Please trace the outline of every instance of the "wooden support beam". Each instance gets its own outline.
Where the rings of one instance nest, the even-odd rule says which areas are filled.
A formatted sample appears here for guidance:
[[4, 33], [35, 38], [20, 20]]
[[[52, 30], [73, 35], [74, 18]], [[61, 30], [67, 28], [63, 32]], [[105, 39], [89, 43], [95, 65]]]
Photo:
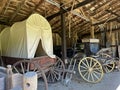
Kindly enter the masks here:
[[112, 52], [113, 55], [112, 55], [115, 59], [116, 55], [116, 49], [115, 45], [116, 45], [115, 33], [112, 33], [111, 38], [111, 40]]
[[[66, 44], [66, 36], [65, 23], [65, 17], [63, 11], [64, 11], [62, 7], [60, 9], [61, 20], [61, 24], [62, 34], [62, 59], [64, 62], [65, 64], [66, 62], [67, 57]], [[61, 5], [62, 5], [62, 4], [61, 3]]]
[[[95, 0], [86, 0], [82, 2], [81, 2], [73, 7], [73, 10], [80, 7], [92, 2], [93, 1]], [[56, 13], [48, 17], [47, 16], [47, 20], [49, 20], [49, 21], [55, 17], [60, 15], [60, 12]], [[70, 7], [65, 10], [63, 10], [63, 14], [71, 10], [72, 7]]]
[[14, 19], [21, 8], [24, 4], [25, 0], [22, 0], [21, 3], [20, 2], [17, 8], [15, 13], [14, 13], [9, 21], [9, 23], [11, 23], [13, 19]]
[[91, 18], [91, 31], [90, 30], [91, 38], [95, 39], [93, 38], [95, 38], [94, 32], [95, 26], [92, 25], [93, 22], [95, 21], [93, 17], [89, 17]]
[[115, 12], [114, 12], [110, 10], [105, 10], [108, 12], [118, 17], [120, 17], [120, 15]]
[[[116, 31], [120, 30], [120, 27], [113, 29], [112, 30], [112, 31]], [[98, 31], [100, 32], [95, 32], [95, 34], [103, 33], [104, 31]], [[85, 34], [82, 36], [86, 36], [91, 34], [89, 32]], [[107, 32], [111, 31], [109, 30], [111, 29], [107, 30], [106, 31]], [[106, 29], [106, 28], [105, 27], [105, 29]]]
[[10, 4], [11, 0], [7, 0], [7, 2], [5, 6], [5, 9], [2, 10], [4, 10], [2, 14], [5, 14]]
[[108, 20], [109, 21], [105, 20], [96, 22], [91, 25], [98, 25], [103, 24], [107, 21], [107, 22], [117, 21], [117, 17], [113, 18], [112, 18]]
[[91, 26], [91, 32], [90, 30], [91, 38], [95, 39], [93, 38], [95, 38], [94, 31], [94, 26]]
[[9, 21], [10, 24], [14, 19], [18, 13], [20, 9], [21, 9], [24, 4], [25, 0], [22, 0], [18, 5], [16, 10]]
[[111, 1], [107, 1], [100, 5], [99, 5], [95, 8], [94, 12], [93, 12], [89, 15], [93, 16], [102, 12], [104, 11], [102, 11], [103, 7], [104, 9], [108, 8], [109, 5], [113, 5], [114, 3], [112, 0]]
[[106, 34], [106, 30], [102, 31], [103, 38], [102, 36], [103, 42], [103, 46], [106, 48], [107, 37]]

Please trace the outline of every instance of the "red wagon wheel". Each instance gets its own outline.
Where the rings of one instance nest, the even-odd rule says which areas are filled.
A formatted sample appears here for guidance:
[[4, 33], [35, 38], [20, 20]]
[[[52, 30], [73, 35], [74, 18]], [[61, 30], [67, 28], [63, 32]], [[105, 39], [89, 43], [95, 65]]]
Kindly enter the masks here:
[[58, 57], [56, 57], [55, 62], [55, 63], [50, 66], [49, 69], [49, 70], [46, 75], [48, 83], [49, 82], [50, 83], [54, 83], [59, 81], [63, 79], [65, 68], [63, 61]]
[[48, 90], [48, 85], [46, 77], [44, 72], [38, 64], [33, 62], [34, 61], [28, 60], [23, 60], [19, 61], [12, 65], [14, 66], [11, 68], [13, 68], [13, 72], [16, 73], [25, 74], [26, 72], [33, 71], [39, 73], [40, 76], [44, 82], [45, 83], [41, 82], [43, 83], [38, 85], [41, 85], [41, 90]]

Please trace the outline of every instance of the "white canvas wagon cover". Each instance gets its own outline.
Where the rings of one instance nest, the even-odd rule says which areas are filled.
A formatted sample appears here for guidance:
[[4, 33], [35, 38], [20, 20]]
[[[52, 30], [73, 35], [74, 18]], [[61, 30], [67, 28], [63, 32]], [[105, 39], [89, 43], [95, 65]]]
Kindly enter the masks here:
[[53, 51], [53, 46], [52, 33], [50, 25], [46, 19], [42, 16], [38, 14], [32, 14], [28, 19], [21, 22], [18, 22], [14, 24], [10, 27], [5, 28], [1, 33], [0, 35], [1, 43], [1, 52], [2, 56], [14, 57], [21, 58], [34, 58], [36, 50], [41, 39], [41, 41], [43, 50], [44, 50], [47, 55], [54, 58]]

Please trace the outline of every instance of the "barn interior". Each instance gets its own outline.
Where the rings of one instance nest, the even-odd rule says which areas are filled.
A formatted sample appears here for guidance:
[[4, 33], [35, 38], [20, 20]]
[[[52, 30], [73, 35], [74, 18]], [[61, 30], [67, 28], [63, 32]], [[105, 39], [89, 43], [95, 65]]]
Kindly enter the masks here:
[[[113, 58], [117, 58], [117, 65], [115, 61], [115, 65], [120, 69], [120, 63], [119, 65], [120, 57], [120, 1], [118, 0], [0, 0], [0, 32], [2, 32], [5, 28], [10, 27], [14, 24], [18, 22], [21, 22], [28, 19], [31, 15], [35, 14], [39, 14], [40, 15], [46, 19], [50, 25], [52, 31], [53, 45], [53, 53], [57, 56], [61, 58], [64, 64], [68, 65], [69, 61], [69, 59], [73, 58], [76, 53], [80, 53], [81, 57], [85, 56], [89, 56], [98, 54], [97, 52], [100, 50], [106, 51], [105, 53], [110, 55]], [[111, 68], [112, 69], [108, 68], [105, 70], [109, 69], [109, 70], [105, 72], [111, 72], [114, 68], [114, 64], [111, 64], [111, 62], [109, 62]], [[98, 80], [101, 80], [102, 75], [103, 71], [100, 72], [102, 72], [100, 77], [96, 77], [101, 79]], [[93, 71], [91, 70], [93, 69], [89, 68], [89, 72]], [[112, 51], [107, 51], [108, 49]], [[7, 44], [7, 40], [6, 38], [6, 42]], [[95, 56], [92, 57], [96, 58]], [[90, 81], [91, 82], [89, 79], [88, 82]], [[100, 51], [99, 54], [101, 53]]]
[[66, 56], [63, 55], [64, 59], [67, 55], [66, 54], [66, 49], [69, 48], [73, 47], [74, 44], [78, 42], [76, 41], [80, 41], [85, 38], [94, 38], [99, 39], [100, 43], [99, 43], [101, 48], [104, 47], [110, 46], [111, 47], [115, 47], [119, 45], [120, 44], [119, 39], [120, 41], [119, 27], [120, 29], [120, 9], [119, 11], [120, 4], [119, 0], [69, 0], [71, 1], [67, 0], [1, 0], [0, 7], [0, 30], [2, 31], [6, 26], [10, 26], [16, 22], [18, 22], [27, 19], [31, 14], [36, 13], [40, 14], [41, 15], [47, 19], [51, 26], [53, 35], [54, 46], [59, 49], [62, 46], [63, 51], [62, 51], [65, 55]]

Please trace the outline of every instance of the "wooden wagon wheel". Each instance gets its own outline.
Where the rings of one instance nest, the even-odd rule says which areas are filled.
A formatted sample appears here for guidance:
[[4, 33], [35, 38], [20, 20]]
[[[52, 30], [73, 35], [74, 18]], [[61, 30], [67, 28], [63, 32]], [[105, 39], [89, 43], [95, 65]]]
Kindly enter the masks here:
[[104, 53], [100, 53], [102, 54], [99, 54], [99, 59], [103, 66], [104, 71], [107, 73], [112, 72], [110, 71], [114, 71], [113, 70], [115, 66], [115, 64], [113, 58], [109, 55]]
[[39, 74], [38, 78], [40, 78], [41, 77], [44, 82], [42, 84], [42, 90], [48, 90], [48, 85], [46, 77], [44, 72], [38, 64], [33, 62], [34, 61], [28, 60], [23, 60], [19, 61], [12, 65], [14, 66], [12, 68], [14, 73], [26, 74], [24, 73], [31, 71], [37, 72], [37, 74]]
[[81, 59], [78, 65], [78, 69], [81, 76], [85, 81], [93, 83], [97, 83], [97, 82], [101, 81], [102, 78], [104, 73], [103, 72], [102, 65], [95, 59], [90, 57], [86, 57], [82, 59]]
[[54, 83], [59, 81], [63, 79], [65, 68], [63, 61], [58, 57], [56, 57], [55, 62], [54, 64], [49, 67], [49, 70], [46, 75], [48, 83]]

